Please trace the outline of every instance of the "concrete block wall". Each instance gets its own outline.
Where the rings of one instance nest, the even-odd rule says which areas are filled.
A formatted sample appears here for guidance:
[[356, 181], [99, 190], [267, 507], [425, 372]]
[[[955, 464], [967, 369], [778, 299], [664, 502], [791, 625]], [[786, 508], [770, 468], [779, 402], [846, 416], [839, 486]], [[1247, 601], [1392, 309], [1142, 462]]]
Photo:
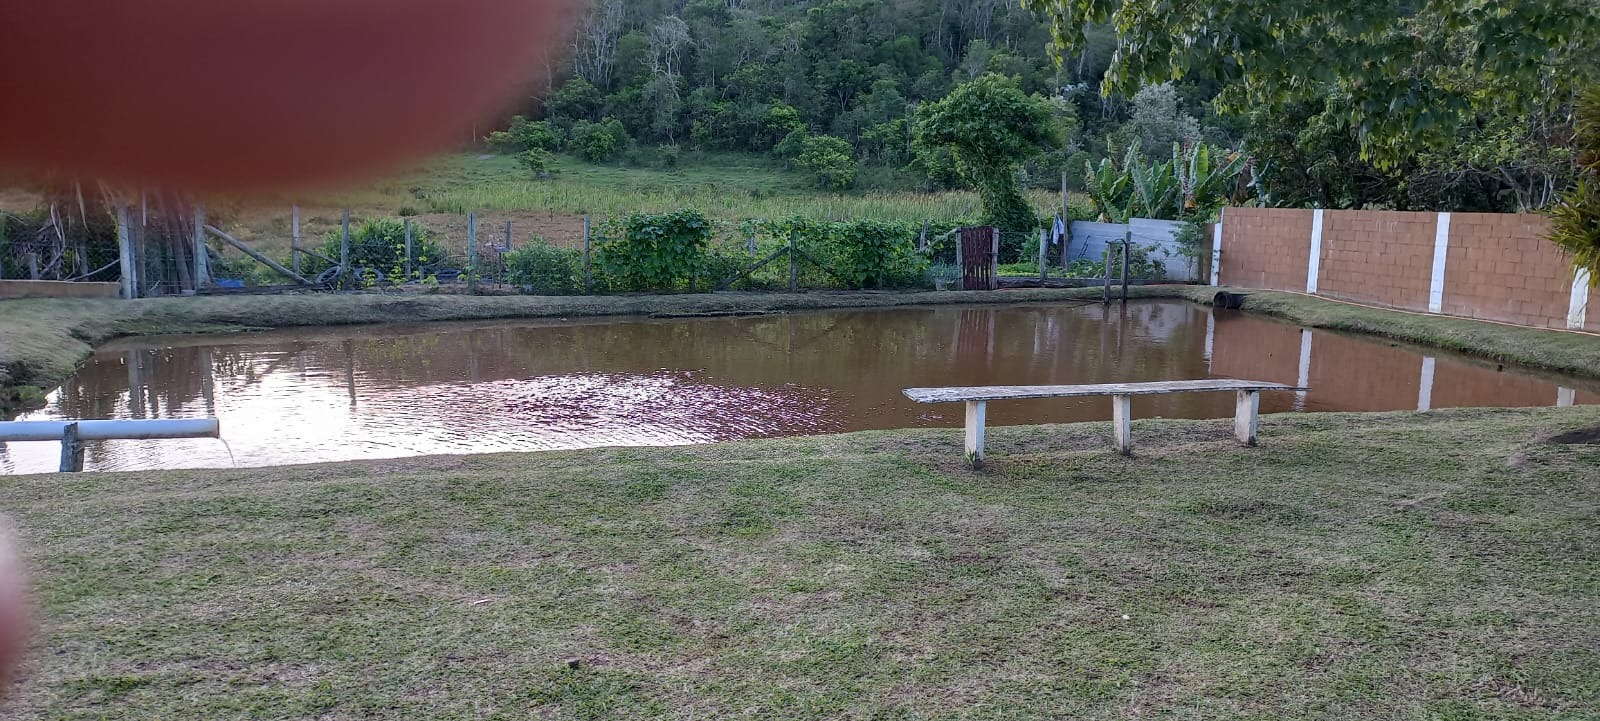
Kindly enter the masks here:
[[1319, 286], [1317, 293], [1330, 297], [1412, 310], [1427, 311], [1435, 239], [1436, 213], [1360, 211], [1324, 212]]
[[1308, 253], [1310, 249], [1313, 211], [1293, 209], [1229, 208], [1223, 214], [1221, 226], [1221, 251], [1223, 255], [1218, 271], [1222, 285], [1281, 290], [1303, 291], [1306, 285]]
[[1367, 304], [1548, 328], [1569, 328], [1600, 332], [1600, 291], [1575, 278], [1569, 259], [1547, 239], [1549, 221], [1540, 215], [1228, 208], [1223, 215], [1215, 277], [1221, 285], [1303, 292]]

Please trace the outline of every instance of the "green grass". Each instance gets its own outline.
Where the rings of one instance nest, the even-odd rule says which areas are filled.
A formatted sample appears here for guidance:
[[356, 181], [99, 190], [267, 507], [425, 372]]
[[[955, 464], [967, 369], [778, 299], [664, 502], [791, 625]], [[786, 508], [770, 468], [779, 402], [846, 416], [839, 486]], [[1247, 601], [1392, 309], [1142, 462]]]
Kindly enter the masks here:
[[[93, 345], [118, 336], [194, 332], [223, 332], [278, 327], [518, 318], [703, 313], [743, 310], [771, 311], [934, 304], [1044, 302], [1100, 298], [1101, 287], [1067, 289], [1024, 289], [990, 292], [869, 292], [745, 293], [560, 297], [433, 295], [410, 293], [333, 295], [311, 294], [121, 300], [0, 300], [0, 411], [33, 406], [45, 389], [65, 379], [91, 353]], [[1249, 290], [1244, 310], [1275, 315], [1309, 327], [1364, 333], [1453, 350], [1505, 363], [1582, 376], [1600, 377], [1600, 336], [1509, 326], [1465, 319], [1373, 309], [1290, 293]], [[1179, 298], [1206, 304], [1219, 289], [1205, 286], [1153, 285], [1130, 287], [1130, 298]]]
[[1228, 422], [1135, 421], [1138, 455], [1126, 460], [1109, 451], [1109, 424], [993, 429], [985, 472], [963, 467], [958, 430], [897, 431], [670, 448], [426, 458], [282, 468], [18, 477], [0, 484], [0, 505], [16, 524], [35, 575], [40, 623], [24, 678], [3, 714], [10, 719], [1001, 719], [1582, 719], [1600, 712], [1600, 449], [1539, 443], [1551, 434], [1600, 422], [1600, 408], [1265, 417], [1260, 448], [1238, 448]]
[[[975, 192], [856, 191], [841, 194], [813, 188], [806, 174], [784, 168], [774, 160], [748, 154], [693, 154], [679, 168], [627, 167], [617, 163], [596, 165], [568, 155], [557, 156], [553, 179], [535, 180], [509, 156], [456, 155], [443, 157], [410, 174], [369, 188], [328, 199], [328, 204], [364, 207], [410, 207], [422, 212], [463, 214], [470, 210], [546, 210], [556, 213], [619, 218], [635, 212], [664, 212], [689, 207], [726, 221], [799, 215], [821, 219], [870, 219], [918, 223], [976, 219], [982, 210]], [[1043, 214], [1059, 206], [1059, 195], [1034, 190], [1029, 197]]]

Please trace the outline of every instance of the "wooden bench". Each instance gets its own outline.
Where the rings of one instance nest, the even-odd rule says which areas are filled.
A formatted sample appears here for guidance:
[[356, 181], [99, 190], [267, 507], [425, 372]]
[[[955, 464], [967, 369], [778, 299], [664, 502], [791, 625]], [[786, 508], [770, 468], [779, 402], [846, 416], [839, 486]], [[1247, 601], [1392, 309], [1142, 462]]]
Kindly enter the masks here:
[[1263, 391], [1301, 391], [1310, 389], [1269, 382], [1223, 379], [1154, 382], [1040, 386], [994, 386], [903, 389], [904, 395], [918, 403], [966, 402], [965, 454], [975, 469], [982, 466], [987, 401], [1092, 396], [1111, 396], [1113, 403], [1114, 445], [1119, 454], [1128, 455], [1132, 449], [1130, 422], [1132, 396], [1192, 392], [1236, 392], [1235, 434], [1240, 442], [1249, 446], [1256, 446], [1259, 414], [1259, 394]]

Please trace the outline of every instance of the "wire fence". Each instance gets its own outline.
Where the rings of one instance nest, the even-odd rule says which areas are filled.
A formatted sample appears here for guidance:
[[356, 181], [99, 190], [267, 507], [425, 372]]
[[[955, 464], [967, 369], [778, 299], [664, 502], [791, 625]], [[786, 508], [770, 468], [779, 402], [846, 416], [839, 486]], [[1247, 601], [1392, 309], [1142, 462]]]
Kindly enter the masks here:
[[[566, 294], [630, 291], [614, 282], [601, 247], [610, 231], [589, 217], [539, 217], [535, 213], [437, 214], [407, 217], [357, 216], [346, 210], [303, 218], [299, 207], [264, 221], [256, 217], [238, 237], [206, 221], [205, 208], [197, 206], [154, 217], [132, 210], [123, 218], [65, 228], [47, 219], [0, 216], [0, 279], [125, 281], [125, 272], [134, 274], [130, 292], [139, 296], [292, 290]], [[947, 287], [963, 273], [956, 228], [927, 226], [907, 234], [905, 251], [914, 262], [865, 274], [843, 272], [850, 263], [835, 244], [795, 241], [755, 221], [716, 223], [712, 241], [694, 271], [664, 291], [824, 290], [869, 287]], [[1066, 240], [1046, 232], [1000, 231], [995, 271], [1000, 278], [1103, 278], [1106, 259], [1074, 257]], [[1159, 279], [1164, 274], [1159, 262], [1149, 262], [1135, 253], [1130, 278]], [[132, 262], [122, 263], [119, 250], [125, 242]], [[1120, 261], [1113, 261], [1112, 276], [1120, 275]]]

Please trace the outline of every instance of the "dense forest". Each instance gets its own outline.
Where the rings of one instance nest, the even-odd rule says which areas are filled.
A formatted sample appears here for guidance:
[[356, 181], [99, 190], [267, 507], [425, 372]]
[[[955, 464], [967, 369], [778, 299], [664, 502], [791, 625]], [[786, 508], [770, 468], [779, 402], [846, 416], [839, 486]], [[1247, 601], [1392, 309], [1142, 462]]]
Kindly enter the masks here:
[[1396, 161], [1373, 162], [1335, 84], [1328, 83], [1326, 92], [1268, 112], [1218, 112], [1215, 98], [1227, 88], [1219, 82], [1193, 79], [1143, 87], [1128, 95], [1100, 91], [1117, 42], [1109, 26], [1090, 26], [1077, 53], [1052, 60], [1050, 22], [1013, 2], [994, 0], [710, 0], [635, 2], [592, 0], [564, 53], [550, 57], [548, 92], [525, 108], [531, 118], [547, 120], [555, 146], [607, 161], [633, 146], [651, 163], [677, 163], [681, 151], [718, 150], [773, 154], [817, 175], [819, 186], [845, 188], [944, 188], [974, 184], [945, 158], [915, 142], [916, 109], [987, 73], [999, 74], [1050, 108], [1060, 142], [1044, 144], [1018, 167], [1018, 180], [1037, 187], [1053, 187], [1067, 171], [1075, 189], [1091, 184], [1091, 164], [1128, 162], [1130, 149], [1155, 161], [1170, 158], [1173, 143], [1242, 151], [1248, 158], [1244, 175], [1258, 201], [1268, 205], [1505, 211], [1545, 208], [1573, 181], [1570, 104], [1558, 97], [1534, 110], [1499, 111], [1491, 104], [1449, 110], [1469, 116], [1450, 126], [1457, 135]]

